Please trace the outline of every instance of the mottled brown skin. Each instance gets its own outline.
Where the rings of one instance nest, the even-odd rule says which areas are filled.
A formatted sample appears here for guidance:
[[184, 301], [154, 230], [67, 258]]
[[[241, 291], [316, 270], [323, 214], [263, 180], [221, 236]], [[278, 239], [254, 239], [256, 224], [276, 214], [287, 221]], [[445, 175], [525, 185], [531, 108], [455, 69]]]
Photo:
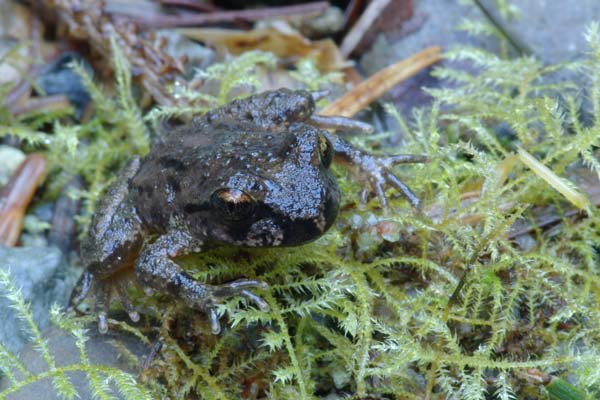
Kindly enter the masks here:
[[313, 96], [310, 92], [281, 89], [232, 102], [164, 135], [143, 160], [132, 160], [106, 195], [95, 214], [89, 235], [82, 245], [81, 257], [87, 267], [71, 295], [70, 306], [74, 308], [93, 290], [100, 331], [105, 333], [108, 327], [106, 319], [113, 287], [134, 322], [140, 318], [127, 297], [128, 278], [134, 270], [137, 281], [148, 288], [168, 293], [192, 308], [208, 312], [215, 334], [221, 329], [213, 307], [219, 302], [237, 294], [245, 297], [266, 311], [269, 305], [249, 289], [268, 287], [263, 281], [242, 279], [224, 285], [209, 285], [194, 280], [172, 259], [185, 253], [198, 252], [224, 244], [255, 247], [294, 246], [319, 238], [332, 224], [338, 214], [340, 195], [336, 181], [329, 168], [333, 159], [358, 168], [352, 168], [365, 182], [367, 191], [374, 190], [386, 207], [385, 186], [390, 185], [403, 192], [414, 206], [418, 207], [418, 199], [389, 169], [396, 163], [425, 161], [421, 155], [374, 156], [357, 149], [318, 126], [353, 126], [353, 120], [322, 117], [311, 119], [315, 108]]

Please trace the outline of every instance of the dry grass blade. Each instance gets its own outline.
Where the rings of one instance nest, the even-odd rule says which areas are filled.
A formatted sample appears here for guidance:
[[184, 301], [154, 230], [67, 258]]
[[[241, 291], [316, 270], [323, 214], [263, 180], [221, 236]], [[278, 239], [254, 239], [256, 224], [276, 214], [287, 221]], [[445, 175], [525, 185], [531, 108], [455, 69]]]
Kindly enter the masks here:
[[584, 210], [589, 210], [590, 206], [590, 202], [588, 198], [576, 188], [575, 184], [565, 179], [558, 176], [552, 171], [524, 149], [519, 147], [517, 152], [520, 160], [538, 176], [559, 192], [570, 202], [578, 208]]
[[324, 108], [320, 113], [322, 115], [335, 115], [347, 117], [351, 117], [374, 101], [389, 89], [408, 78], [413, 76], [422, 70], [440, 61], [442, 57], [440, 46], [432, 46], [421, 51], [406, 59], [382, 69]]

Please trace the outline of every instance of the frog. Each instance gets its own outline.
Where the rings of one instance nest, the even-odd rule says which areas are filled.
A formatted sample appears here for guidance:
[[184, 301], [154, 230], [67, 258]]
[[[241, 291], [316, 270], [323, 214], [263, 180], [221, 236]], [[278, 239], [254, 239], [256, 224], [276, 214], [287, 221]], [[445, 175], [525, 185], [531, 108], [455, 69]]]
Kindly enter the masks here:
[[324, 92], [286, 89], [278, 89], [235, 100], [164, 132], [143, 158], [135, 157], [125, 166], [98, 205], [86, 237], [81, 243], [80, 254], [84, 270], [71, 293], [68, 309], [75, 310], [88, 296], [92, 296], [99, 332], [108, 332], [108, 312], [115, 294], [132, 321], [141, 319], [127, 292], [132, 281], [142, 286], [147, 294], [159, 292], [190, 308], [208, 314], [212, 333], [217, 334], [222, 330], [216, 307], [222, 302], [236, 296], [244, 297], [261, 310], [269, 311], [269, 304], [255, 292], [268, 289], [268, 283], [259, 279], [245, 278], [214, 285], [196, 280], [178, 264], [177, 258], [185, 254], [199, 253], [222, 246], [257, 247], [275, 247], [298, 246], [317, 239], [332, 226], [339, 212], [341, 195], [336, 179], [330, 167], [333, 162], [344, 164], [363, 184], [361, 202], [366, 202], [373, 191], [386, 211], [389, 206], [385, 189], [392, 187], [405, 196], [415, 209], [420, 209], [420, 199], [391, 171], [396, 164], [428, 161], [425, 155], [375, 155], [354, 146], [332, 131], [371, 131], [370, 125], [350, 118], [316, 115], [316, 102], [324, 96]]

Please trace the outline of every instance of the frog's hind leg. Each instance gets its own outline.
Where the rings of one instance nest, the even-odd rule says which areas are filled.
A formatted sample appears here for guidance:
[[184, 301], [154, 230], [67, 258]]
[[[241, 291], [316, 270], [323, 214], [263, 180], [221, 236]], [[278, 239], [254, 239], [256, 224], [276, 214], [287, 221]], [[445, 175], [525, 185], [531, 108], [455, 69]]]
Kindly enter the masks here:
[[139, 320], [139, 314], [134, 310], [128, 297], [126, 288], [133, 277], [133, 266], [143, 242], [141, 224], [134, 207], [128, 199], [129, 187], [129, 182], [139, 168], [139, 159], [135, 158], [121, 172], [115, 183], [110, 186], [97, 211], [92, 222], [88, 235], [82, 243], [81, 250], [82, 262], [87, 266], [74, 288], [71, 294], [67, 310], [75, 310], [90, 293], [95, 302], [94, 311], [98, 319], [99, 329], [103, 333], [107, 331], [107, 316], [112, 295], [114, 291], [133, 321]]
[[[139, 314], [133, 305], [129, 297], [127, 289], [132, 280], [124, 277], [104, 279], [98, 279], [88, 271], [84, 271], [72, 292], [67, 309], [68, 312], [76, 310], [91, 291], [94, 302], [94, 313], [97, 319], [99, 332], [105, 334], [108, 330], [107, 318], [112, 298], [116, 294], [119, 301], [133, 322], [138, 322], [140, 318]], [[134, 274], [129, 274], [132, 278]]]
[[127, 292], [127, 287], [130, 281], [124, 277], [115, 281], [99, 280], [94, 283], [92, 289], [95, 298], [94, 313], [97, 319], [99, 332], [105, 334], [108, 330], [108, 315], [112, 298], [115, 292], [121, 304], [133, 322], [138, 322], [140, 318], [139, 314], [135, 308], [134, 308]]
[[[107, 228], [107, 234], [95, 239], [97, 246], [103, 251], [96, 251], [87, 255], [88, 267], [79, 280], [83, 283], [75, 287], [72, 297], [73, 301], [71, 305], [74, 306], [84, 298], [86, 290], [91, 292], [94, 300], [94, 313], [97, 317], [100, 334], [108, 331], [107, 317], [112, 299], [116, 297], [133, 322], [139, 321], [139, 313], [135, 310], [126, 290], [135, 279], [133, 266], [142, 246], [143, 240], [140, 226], [132, 216], [120, 212], [115, 215], [111, 223], [117, 226]], [[120, 234], [114, 235], [113, 229], [117, 229]]]

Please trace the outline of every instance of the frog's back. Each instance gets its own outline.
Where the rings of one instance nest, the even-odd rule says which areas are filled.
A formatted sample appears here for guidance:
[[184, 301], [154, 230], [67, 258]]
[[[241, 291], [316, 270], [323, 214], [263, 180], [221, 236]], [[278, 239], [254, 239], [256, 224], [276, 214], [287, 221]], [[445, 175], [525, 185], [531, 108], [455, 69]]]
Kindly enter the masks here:
[[284, 157], [286, 150], [295, 140], [294, 135], [286, 132], [273, 132], [249, 123], [232, 120], [222, 120], [216, 123], [200, 118], [191, 124], [166, 134], [163, 140], [154, 144], [150, 152], [143, 160], [138, 172], [132, 181], [132, 199], [145, 226], [151, 230], [161, 232], [179, 221], [189, 220], [189, 214], [202, 212], [204, 208], [208, 209], [208, 203], [210, 196], [215, 189], [226, 185], [229, 178], [240, 171], [260, 173], [277, 167], [280, 159]]

